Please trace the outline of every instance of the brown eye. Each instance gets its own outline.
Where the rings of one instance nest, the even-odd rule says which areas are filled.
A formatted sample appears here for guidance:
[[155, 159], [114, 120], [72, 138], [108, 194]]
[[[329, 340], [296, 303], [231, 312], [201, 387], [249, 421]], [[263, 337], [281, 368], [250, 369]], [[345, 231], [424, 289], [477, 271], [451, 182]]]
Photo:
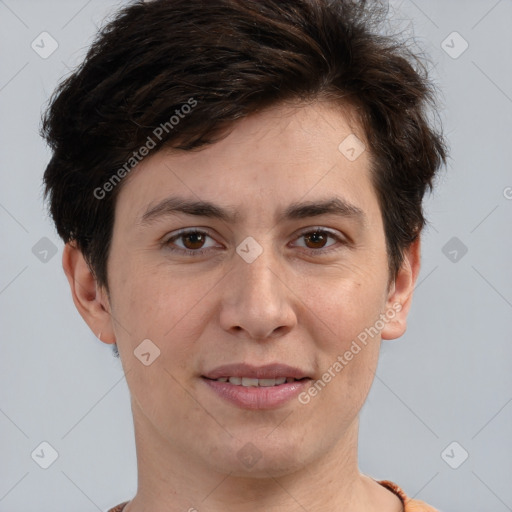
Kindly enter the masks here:
[[200, 232], [193, 232], [189, 233], [183, 234], [179, 236], [183, 242], [183, 244], [186, 249], [200, 249], [205, 242], [205, 234]]
[[[298, 238], [294, 245], [313, 254], [321, 255], [332, 250], [337, 250], [341, 248], [335, 246], [343, 246], [347, 243], [343, 236], [343, 235], [324, 229], [318, 228], [302, 233]], [[329, 247], [334, 246], [332, 249]]]
[[325, 232], [316, 231], [310, 234], [303, 235], [306, 242], [306, 246], [309, 248], [316, 249], [323, 248], [327, 242], [328, 236], [325, 235]]
[[184, 230], [167, 239], [165, 243], [168, 249], [172, 250], [174, 252], [185, 254], [193, 256], [197, 255], [201, 255], [207, 251], [215, 248], [215, 240], [206, 232], [195, 230], [184, 231]]

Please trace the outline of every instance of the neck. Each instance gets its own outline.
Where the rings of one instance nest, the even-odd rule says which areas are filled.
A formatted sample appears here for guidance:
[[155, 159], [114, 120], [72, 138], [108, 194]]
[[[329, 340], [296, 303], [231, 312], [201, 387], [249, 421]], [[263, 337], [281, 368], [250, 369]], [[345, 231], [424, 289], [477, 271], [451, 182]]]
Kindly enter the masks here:
[[155, 430], [140, 411], [134, 410], [134, 421], [138, 468], [138, 489], [136, 495], [122, 512], [140, 512], [144, 510], [155, 512], [196, 512], [206, 509], [210, 512], [224, 512], [231, 509], [240, 512], [252, 512], [259, 509], [268, 512], [295, 512], [300, 509], [321, 512], [334, 510], [355, 512], [392, 511], [402, 510], [395, 496], [371, 479], [359, 473], [357, 459], [358, 417], [354, 420], [340, 440], [333, 446], [329, 446], [324, 455], [308, 463], [282, 469], [278, 471], [268, 468], [242, 473], [224, 471], [216, 464], [214, 454], [210, 461], [198, 460]]

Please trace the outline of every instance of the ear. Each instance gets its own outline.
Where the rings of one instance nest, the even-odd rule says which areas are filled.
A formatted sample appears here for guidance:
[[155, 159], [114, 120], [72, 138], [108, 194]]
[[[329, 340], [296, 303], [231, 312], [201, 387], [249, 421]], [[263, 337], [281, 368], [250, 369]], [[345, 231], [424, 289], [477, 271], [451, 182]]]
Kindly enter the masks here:
[[108, 344], [112, 344], [116, 341], [112, 325], [112, 321], [110, 313], [110, 307], [106, 290], [102, 287], [98, 286], [97, 282], [81, 252], [73, 243], [67, 243], [63, 249], [62, 265], [70, 286], [73, 300], [78, 311], [94, 334], [103, 342]]
[[420, 249], [420, 236], [417, 238], [404, 253], [404, 259], [402, 264], [393, 283], [391, 284], [386, 304], [385, 316], [387, 320], [384, 327], [381, 332], [381, 338], [388, 340], [396, 339], [405, 333], [407, 326], [407, 318], [410, 308], [414, 289], [420, 269], [421, 250]]

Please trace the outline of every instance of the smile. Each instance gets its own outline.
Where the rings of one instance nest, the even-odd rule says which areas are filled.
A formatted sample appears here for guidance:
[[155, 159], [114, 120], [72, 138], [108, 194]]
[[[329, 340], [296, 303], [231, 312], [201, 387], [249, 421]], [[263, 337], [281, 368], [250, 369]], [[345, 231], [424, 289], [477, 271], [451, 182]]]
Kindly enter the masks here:
[[252, 387], [269, 387], [281, 385], [285, 383], [295, 382], [297, 380], [304, 380], [302, 379], [296, 379], [292, 377], [271, 378], [267, 379], [261, 379], [246, 377], [221, 377], [217, 379], [209, 379], [219, 382], [227, 382], [233, 385], [239, 386]]
[[306, 389], [312, 379], [308, 378], [303, 378], [297, 381], [294, 377], [269, 378], [263, 379], [239, 377], [220, 377], [216, 379], [211, 379], [203, 376], [202, 380], [214, 394], [224, 402], [228, 403], [242, 409], [260, 410], [267, 409], [275, 409], [283, 406], [290, 402]]

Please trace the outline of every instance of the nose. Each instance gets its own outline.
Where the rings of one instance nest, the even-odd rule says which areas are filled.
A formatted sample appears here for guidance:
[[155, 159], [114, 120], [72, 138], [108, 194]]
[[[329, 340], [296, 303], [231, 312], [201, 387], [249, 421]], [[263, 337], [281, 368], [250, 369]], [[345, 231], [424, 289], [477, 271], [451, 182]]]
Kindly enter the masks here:
[[287, 281], [283, 264], [277, 258], [273, 256], [270, 248], [265, 248], [262, 254], [249, 264], [236, 254], [233, 269], [224, 283], [223, 298], [220, 316], [220, 324], [223, 329], [239, 337], [261, 340], [283, 336], [292, 330], [297, 323], [297, 318], [293, 304], [297, 300], [293, 292], [293, 284]]

